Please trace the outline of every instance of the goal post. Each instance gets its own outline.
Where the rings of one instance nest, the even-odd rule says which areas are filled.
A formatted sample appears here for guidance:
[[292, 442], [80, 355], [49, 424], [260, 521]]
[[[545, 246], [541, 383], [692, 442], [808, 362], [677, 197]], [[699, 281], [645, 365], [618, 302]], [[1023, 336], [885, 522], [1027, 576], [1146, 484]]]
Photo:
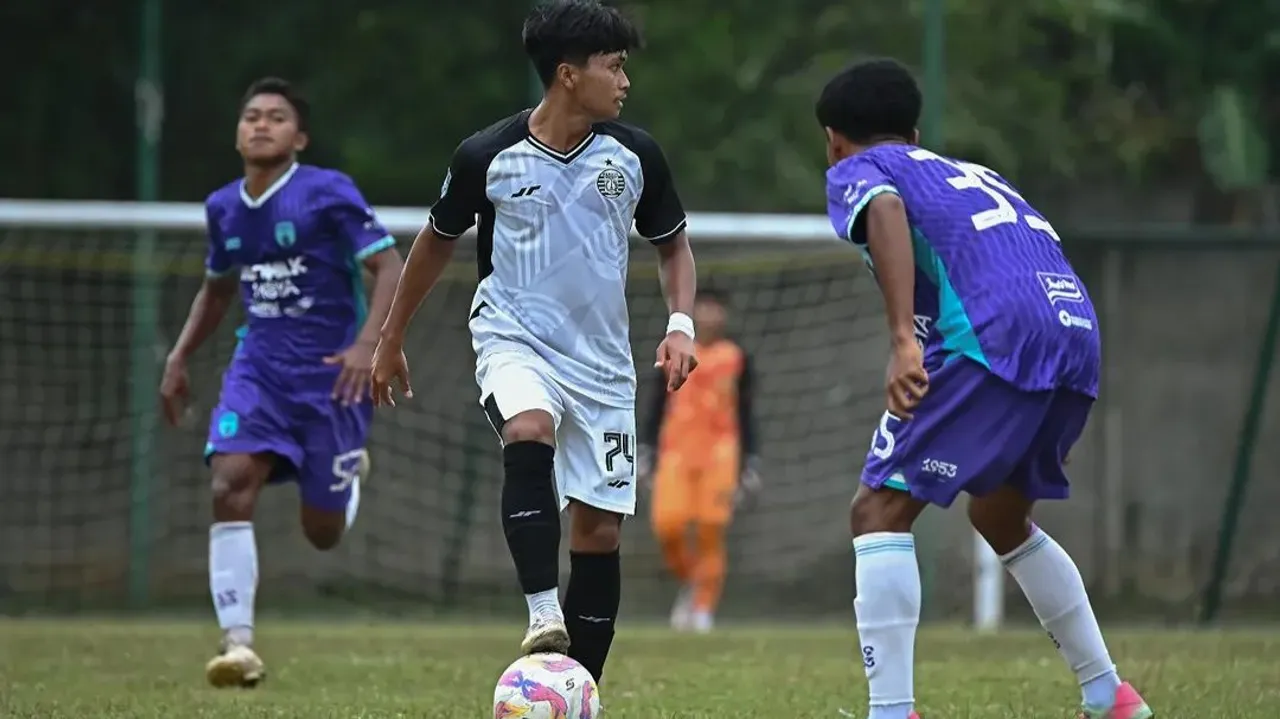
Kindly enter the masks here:
[[[0, 428], [14, 490], [0, 514], [0, 526], [28, 538], [26, 558], [0, 548], [0, 587], [12, 600], [108, 604], [142, 583], [158, 605], [202, 595], [207, 526], [204, 469], [198, 458], [208, 415], [234, 340], [231, 317], [191, 364], [194, 408], [179, 431], [137, 421], [129, 383], [155, 376], [203, 275], [205, 211], [196, 203], [0, 200], [0, 264], [5, 274], [0, 306]], [[750, 618], [847, 612], [850, 549], [844, 516], [877, 418], [883, 410], [884, 323], [878, 291], [856, 252], [836, 241], [825, 216], [693, 213], [689, 218], [701, 282], [727, 291], [733, 306], [732, 330], [756, 361], [766, 489], [759, 505], [733, 522], [725, 613]], [[338, 551], [341, 562], [317, 560], [299, 543], [293, 513], [274, 511], [259, 522], [260, 542], [286, 547], [291, 567], [264, 558], [264, 583], [286, 575], [300, 602], [335, 593], [373, 603], [400, 596], [447, 609], [502, 606], [510, 578], [496, 524], [497, 483], [485, 479], [500, 474], [493, 436], [476, 409], [464, 319], [475, 283], [474, 246], [464, 240], [456, 260], [415, 321], [406, 347], [422, 390], [416, 400], [377, 418], [370, 444], [376, 468], [355, 533]], [[942, 536], [931, 513], [917, 528], [927, 608], [944, 591], [942, 616], [969, 607], [976, 627], [995, 629], [1003, 617], [1003, 572], [976, 535], [971, 547]], [[635, 355], [648, 357], [667, 322], [652, 253], [636, 238], [628, 287]], [[627, 601], [654, 615], [664, 611], [673, 589], [662, 577], [660, 555], [642, 524], [628, 532]], [[381, 222], [406, 246], [428, 216], [428, 208], [376, 208]], [[160, 299], [154, 313], [135, 314], [137, 284], [154, 281]], [[137, 264], [137, 237], [155, 234], [149, 274]], [[641, 415], [656, 384], [639, 360]], [[132, 326], [138, 317], [155, 317], [155, 333]], [[955, 592], [959, 577], [972, 580], [972, 592]], [[141, 447], [155, 453], [144, 462], [130, 455]], [[137, 467], [151, 467], [156, 477], [133, 477]], [[154, 345], [142, 347], [133, 339], [151, 336]], [[969, 561], [959, 572], [952, 553]], [[131, 437], [142, 426], [155, 436]]]

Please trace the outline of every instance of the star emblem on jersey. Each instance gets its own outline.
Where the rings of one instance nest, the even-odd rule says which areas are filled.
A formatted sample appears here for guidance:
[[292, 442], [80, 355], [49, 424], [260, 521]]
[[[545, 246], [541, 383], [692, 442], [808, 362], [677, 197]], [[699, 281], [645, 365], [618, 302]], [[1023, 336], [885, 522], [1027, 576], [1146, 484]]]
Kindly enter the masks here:
[[616, 198], [622, 195], [626, 188], [626, 183], [623, 174], [617, 170], [610, 167], [606, 167], [599, 174], [596, 182], [596, 186], [601, 195], [607, 198]]

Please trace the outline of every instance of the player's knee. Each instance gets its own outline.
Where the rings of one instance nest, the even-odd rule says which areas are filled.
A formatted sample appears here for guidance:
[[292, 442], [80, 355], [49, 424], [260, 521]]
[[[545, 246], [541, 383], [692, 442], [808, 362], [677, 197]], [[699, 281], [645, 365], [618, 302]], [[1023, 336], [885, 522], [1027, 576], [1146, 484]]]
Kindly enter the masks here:
[[901, 533], [910, 532], [915, 519], [923, 508], [923, 504], [916, 500], [908, 493], [890, 489], [873, 490], [865, 486], [861, 486], [850, 504], [850, 530], [854, 537], [877, 532], [890, 532]]
[[570, 547], [572, 551], [592, 553], [607, 553], [618, 549], [620, 545], [621, 516], [616, 513], [600, 509], [575, 501], [570, 502]]
[[990, 495], [983, 497], [976, 497], [970, 500], [967, 513], [971, 524], [974, 528], [998, 554], [1007, 554], [1025, 542], [1030, 535], [1032, 525], [1030, 515], [1032, 504], [1013, 488], [1005, 488]]
[[214, 463], [212, 479], [212, 499], [215, 518], [220, 521], [246, 521], [251, 519], [263, 478], [260, 471], [249, 458], [228, 457]]
[[539, 410], [522, 412], [507, 420], [502, 428], [501, 434], [504, 444], [510, 444], [518, 442], [532, 441], [554, 446], [555, 430], [554, 422], [549, 413]]

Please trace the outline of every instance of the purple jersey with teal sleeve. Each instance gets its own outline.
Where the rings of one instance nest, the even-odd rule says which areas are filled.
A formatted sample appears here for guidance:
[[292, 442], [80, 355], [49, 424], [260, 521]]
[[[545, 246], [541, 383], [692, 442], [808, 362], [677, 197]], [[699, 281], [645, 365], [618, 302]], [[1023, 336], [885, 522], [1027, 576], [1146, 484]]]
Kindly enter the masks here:
[[209, 242], [206, 270], [211, 277], [237, 273], [248, 322], [239, 330], [240, 343], [225, 374], [218, 404], [212, 412], [204, 455], [268, 453], [284, 461], [275, 463], [272, 481], [297, 479], [304, 504], [329, 511], [345, 511], [360, 465], [373, 412], [370, 401], [346, 407], [331, 396], [341, 368], [323, 361], [353, 344], [366, 318], [362, 261], [395, 245], [349, 177], [337, 171], [296, 164], [257, 199], [249, 198], [240, 180], [215, 191], [206, 202]]
[[874, 197], [887, 192], [900, 196], [906, 209], [916, 267], [915, 312], [916, 335], [926, 352], [926, 366], [931, 372], [953, 357], [966, 356], [1022, 391], [1067, 389], [1097, 398], [1100, 369], [1100, 343], [1097, 318], [1084, 286], [1070, 265], [1050, 224], [1004, 179], [985, 167], [944, 157], [912, 145], [884, 143], [838, 162], [827, 173], [828, 216], [838, 236], [857, 245], [874, 273], [867, 247], [863, 211]]
[[213, 277], [237, 271], [247, 320], [238, 354], [269, 369], [294, 374], [304, 369], [324, 367], [322, 359], [352, 345], [366, 317], [366, 301], [361, 271], [363, 259], [394, 246], [395, 241], [383, 227], [351, 179], [342, 172], [296, 164], [257, 200], [249, 197], [238, 180], [212, 193], [206, 203], [209, 240], [206, 270]]

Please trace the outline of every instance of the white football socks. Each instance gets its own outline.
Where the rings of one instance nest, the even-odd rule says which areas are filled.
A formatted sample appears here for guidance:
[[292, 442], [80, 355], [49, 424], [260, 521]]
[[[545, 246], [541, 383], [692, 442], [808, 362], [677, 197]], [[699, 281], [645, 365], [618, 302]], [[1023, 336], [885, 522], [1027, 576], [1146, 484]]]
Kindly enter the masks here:
[[1042, 625], [1081, 684], [1085, 703], [1092, 707], [1110, 707], [1114, 703], [1116, 691], [1120, 683], [1089, 600], [1081, 575], [1073, 560], [1057, 542], [1037, 527], [1033, 527], [1031, 536], [1020, 546], [1000, 559], [1021, 588]]
[[869, 686], [870, 719], [908, 719], [913, 707], [914, 644], [921, 606], [921, 584], [912, 533], [877, 532], [854, 538], [856, 595], [854, 604], [862, 658]]
[[254, 621], [254, 605], [258, 576], [258, 564], [253, 522], [222, 522], [213, 524], [210, 529], [209, 566], [210, 589], [219, 625], [233, 642], [239, 644], [251, 644]]
[[536, 618], [555, 618], [563, 620], [563, 613], [558, 596], [558, 589], [554, 588], [539, 592], [525, 595], [528, 606], [531, 621]]

